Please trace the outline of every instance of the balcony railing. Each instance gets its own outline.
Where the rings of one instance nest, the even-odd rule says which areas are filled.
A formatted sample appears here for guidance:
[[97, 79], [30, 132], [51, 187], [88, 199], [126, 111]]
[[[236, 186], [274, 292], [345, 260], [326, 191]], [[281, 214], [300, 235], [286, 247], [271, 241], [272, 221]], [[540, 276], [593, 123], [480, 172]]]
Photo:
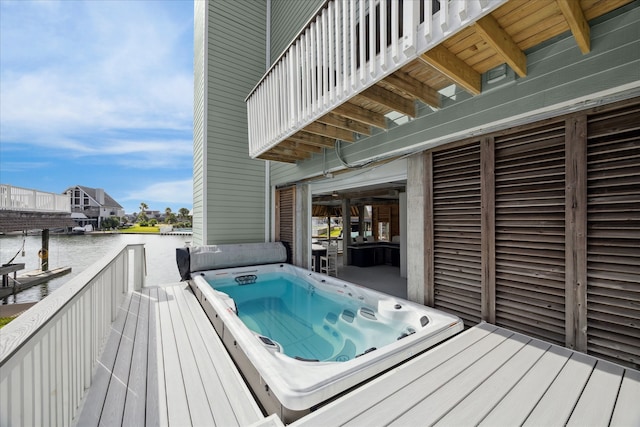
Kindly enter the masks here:
[[65, 213], [71, 213], [70, 200], [68, 195], [52, 193], [0, 184], [0, 210], [27, 211]]
[[506, 0], [340, 0], [327, 2], [265, 75], [247, 98], [250, 155], [256, 158], [290, 136], [439, 44], [449, 36], [478, 20], [506, 2]]
[[0, 335], [0, 426], [53, 425], [72, 425], [78, 409], [92, 380], [93, 373], [122, 301], [131, 290], [140, 290], [144, 285], [145, 269], [144, 244], [131, 244], [117, 249], [78, 275], [4, 327]]

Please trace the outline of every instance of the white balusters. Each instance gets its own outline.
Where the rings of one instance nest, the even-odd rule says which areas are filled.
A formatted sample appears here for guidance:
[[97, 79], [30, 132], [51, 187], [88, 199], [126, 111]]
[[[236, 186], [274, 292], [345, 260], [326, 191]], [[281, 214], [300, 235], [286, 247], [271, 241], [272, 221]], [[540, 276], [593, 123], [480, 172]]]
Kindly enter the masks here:
[[[349, 72], [351, 76], [351, 89], [355, 89], [357, 82], [356, 83], [357, 75], [357, 65], [356, 48], [357, 44], [356, 33], [356, 17], [355, 12], [356, 4], [356, 0], [351, 0], [349, 3], [350, 33], [350, 49], [346, 50], [345, 53], [348, 51], [351, 59], [350, 63], [351, 65]], [[347, 89], [347, 94], [352, 93], [352, 90]]]
[[68, 213], [71, 211], [70, 206], [70, 200], [68, 195], [45, 192], [2, 184], [0, 184], [0, 210], [16, 210], [29, 211], [52, 212], [63, 212]]
[[441, 6], [440, 13], [440, 26], [442, 30], [442, 31], [446, 33], [449, 28], [449, 0], [441, 0], [440, 5]]
[[[419, 56], [439, 43], [446, 37], [503, 4], [508, 0], [440, 0], [440, 11], [434, 14], [432, 0], [405, 0], [401, 14], [399, 0], [333, 0], [313, 19], [276, 63], [271, 68], [247, 99], [250, 146], [250, 154], [255, 157], [333, 109], [337, 106]], [[420, 5], [424, 8], [424, 21], [420, 23]], [[400, 38], [400, 23], [404, 32]]]
[[380, 26], [378, 30], [380, 34], [380, 44], [381, 48], [380, 55], [380, 67], [383, 72], [387, 69], [387, 27], [386, 23], [388, 18], [387, 17], [387, 0], [380, 0], [379, 6], [380, 10]]
[[[375, 21], [375, 0], [369, 0], [368, 16], [369, 22], [369, 39], [364, 41], [369, 43], [369, 72], [371, 77], [375, 77], [377, 73], [376, 67], [377, 63], [376, 58], [376, 39], [378, 31]], [[382, 43], [381, 48], [382, 50]]]
[[392, 57], [393, 61], [397, 63], [399, 60], [399, 48], [398, 44], [399, 34], [399, 5], [397, 1], [392, 1], [391, 6], [391, 43]]
[[425, 15], [423, 25], [423, 31], [422, 33], [424, 38], [427, 43], [432, 39], [432, 14], [433, 16], [432, 7], [432, 0], [423, 0], [424, 10]]
[[321, 29], [322, 35], [322, 65], [321, 69], [322, 87], [322, 102], [321, 104], [324, 109], [328, 105], [329, 91], [329, 62], [328, 58], [329, 44], [329, 39], [327, 29], [328, 12], [322, 15], [322, 25]]
[[336, 7], [335, 3], [330, 3], [328, 6], [328, 41], [329, 45], [328, 52], [328, 80], [329, 84], [327, 102], [330, 106], [334, 104], [336, 97], [336, 65], [335, 56], [336, 52], [334, 44], [335, 44], [335, 35], [339, 33], [339, 29], [336, 28], [337, 26], [335, 18], [335, 11]]
[[349, 20], [349, 3], [346, 1], [341, 1], [341, 20], [340, 22], [342, 26], [342, 55], [340, 55], [342, 59], [342, 74], [341, 79], [342, 83], [340, 92], [341, 98], [348, 93], [349, 87], [349, 55], [350, 49], [348, 49], [349, 43], [349, 28], [348, 24]]

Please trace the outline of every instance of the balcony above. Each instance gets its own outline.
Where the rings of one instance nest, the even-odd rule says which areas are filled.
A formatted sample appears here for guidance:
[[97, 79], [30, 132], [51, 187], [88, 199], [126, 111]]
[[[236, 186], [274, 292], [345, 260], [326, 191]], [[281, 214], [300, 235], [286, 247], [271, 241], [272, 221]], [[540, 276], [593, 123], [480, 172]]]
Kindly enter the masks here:
[[71, 210], [69, 195], [64, 194], [59, 194], [17, 187], [5, 184], [0, 184], [0, 211], [38, 212], [45, 213], [61, 213], [70, 214]]
[[633, 1], [629, 0], [357, 0], [343, 1], [329, 0], [307, 25], [247, 97], [250, 156], [254, 158], [292, 163], [303, 160], [334, 146], [337, 141], [348, 143], [370, 136], [374, 128], [386, 130], [391, 122], [402, 123], [402, 118], [416, 118], [421, 103], [433, 109], [441, 108], [441, 99], [457, 87], [475, 96], [483, 91], [482, 75], [500, 66], [508, 67], [521, 78], [527, 77], [527, 50], [570, 30], [583, 55], [590, 51], [589, 21]]

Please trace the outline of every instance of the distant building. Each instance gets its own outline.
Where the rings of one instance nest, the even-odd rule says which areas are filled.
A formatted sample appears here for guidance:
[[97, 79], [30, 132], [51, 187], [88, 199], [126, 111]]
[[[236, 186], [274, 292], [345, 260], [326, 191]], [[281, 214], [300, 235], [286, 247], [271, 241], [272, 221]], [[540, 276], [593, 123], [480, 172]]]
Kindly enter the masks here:
[[162, 213], [158, 210], [145, 210], [144, 212], [148, 219], [164, 220], [164, 213]]
[[84, 214], [87, 218], [82, 220], [87, 223], [91, 223], [96, 227], [100, 226], [102, 220], [113, 216], [122, 217], [125, 215], [124, 208], [118, 203], [101, 188], [92, 188], [76, 185], [78, 186], [70, 187], [63, 193], [68, 194], [70, 198], [72, 217], [73, 213], [80, 214]]

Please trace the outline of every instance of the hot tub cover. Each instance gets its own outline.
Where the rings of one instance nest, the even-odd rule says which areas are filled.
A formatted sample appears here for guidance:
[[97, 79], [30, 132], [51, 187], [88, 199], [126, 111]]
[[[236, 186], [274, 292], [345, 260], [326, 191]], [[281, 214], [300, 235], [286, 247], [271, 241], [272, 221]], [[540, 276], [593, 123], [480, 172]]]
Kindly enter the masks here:
[[268, 242], [266, 243], [253, 243], [199, 246], [190, 248], [190, 271], [192, 272], [234, 267], [269, 264], [287, 261], [287, 252], [285, 246], [280, 242]]

